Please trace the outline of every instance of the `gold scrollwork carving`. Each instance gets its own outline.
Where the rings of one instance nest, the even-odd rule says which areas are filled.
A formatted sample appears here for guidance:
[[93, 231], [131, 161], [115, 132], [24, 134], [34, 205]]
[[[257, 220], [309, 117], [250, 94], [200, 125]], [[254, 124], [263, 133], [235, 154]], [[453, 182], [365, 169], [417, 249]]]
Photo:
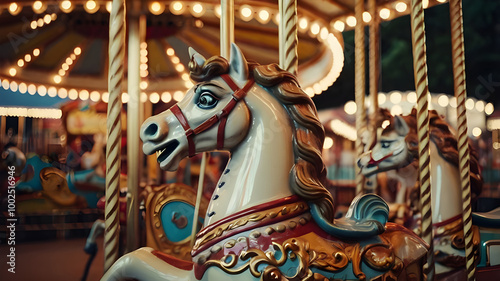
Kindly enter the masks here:
[[[252, 275], [265, 281], [281, 280], [282, 277], [292, 280], [324, 280], [326, 277], [320, 274], [312, 272], [311, 267], [315, 267], [324, 270], [334, 272], [339, 271], [345, 268], [349, 262], [349, 258], [341, 249], [334, 247], [330, 249], [331, 255], [325, 252], [312, 249], [307, 241], [297, 238], [292, 238], [285, 241], [282, 245], [273, 241], [274, 251], [263, 251], [259, 249], [251, 249], [247, 251], [242, 251], [238, 256], [234, 254], [229, 254], [220, 260], [208, 260], [205, 264], [206, 267], [215, 266], [230, 274], [238, 274], [249, 269]], [[298, 265], [293, 276], [285, 276], [279, 267], [283, 266], [287, 260], [298, 261]], [[261, 265], [267, 265], [262, 271], [258, 271]], [[245, 262], [235, 269], [238, 264], [238, 261]], [[278, 252], [282, 253], [278, 259], [275, 254]]]
[[264, 211], [252, 214], [227, 223], [220, 226], [216, 228], [202, 236], [198, 237], [192, 250], [196, 250], [205, 244], [216, 238], [221, 237], [225, 233], [229, 231], [246, 225], [250, 222], [258, 222], [263, 220], [267, 218], [274, 218], [281, 215], [282, 216], [298, 212], [307, 210], [307, 205], [301, 201], [297, 203], [289, 204], [283, 207], [279, 207]]

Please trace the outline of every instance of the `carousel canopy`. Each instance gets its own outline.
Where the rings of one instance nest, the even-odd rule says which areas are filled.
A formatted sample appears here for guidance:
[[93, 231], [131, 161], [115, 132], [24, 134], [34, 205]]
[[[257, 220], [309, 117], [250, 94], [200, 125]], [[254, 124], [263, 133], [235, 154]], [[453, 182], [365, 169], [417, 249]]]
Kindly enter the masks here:
[[[108, 40], [110, 1], [90, 1], [0, 1], [0, 78], [3, 89], [21, 94], [12, 97], [21, 97], [25, 94], [96, 101], [107, 101]], [[139, 1], [140, 9], [127, 12], [142, 14], [146, 22], [141, 47], [140, 58], [142, 100], [149, 100], [153, 103], [181, 98], [185, 90], [192, 86], [187, 69], [188, 57], [188, 46], [194, 47], [198, 52], [207, 57], [219, 54], [219, 28], [220, 8], [219, 1]], [[298, 4], [298, 59], [299, 63], [298, 78], [306, 92], [312, 96], [326, 90], [340, 74], [344, 61], [340, 32], [355, 27], [354, 1], [343, 0], [327, 1], [301, 0]], [[263, 64], [278, 62], [278, 1], [235, 1], [235, 40], [248, 58]], [[377, 1], [380, 19], [387, 20], [409, 12], [407, 1], [385, 1]], [[363, 18], [365, 25], [371, 21], [372, 16], [366, 11]], [[437, 4], [442, 1], [424, 1], [426, 6]], [[128, 96], [124, 93], [123, 101], [128, 102]]]

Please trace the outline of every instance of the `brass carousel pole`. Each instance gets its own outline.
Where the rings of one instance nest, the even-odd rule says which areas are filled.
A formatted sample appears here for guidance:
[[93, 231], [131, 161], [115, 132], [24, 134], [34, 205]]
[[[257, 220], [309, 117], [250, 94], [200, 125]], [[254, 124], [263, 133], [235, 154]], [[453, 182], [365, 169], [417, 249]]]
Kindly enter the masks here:
[[124, 0], [113, 0], [110, 16], [109, 37], [109, 63], [108, 86], [109, 97], [107, 113], [107, 131], [108, 137], [106, 149], [106, 194], [105, 217], [104, 254], [104, 271], [106, 272], [118, 258], [119, 242], [119, 226], [118, 207], [120, 175], [121, 131], [121, 116], [122, 104], [121, 99], [124, 62], [125, 42], [125, 5]]
[[279, 66], [283, 69], [297, 76], [298, 64], [298, 57], [297, 44], [298, 40], [297, 33], [297, 4], [296, 0], [279, 0], [279, 15], [280, 19], [279, 30]]
[[451, 27], [452, 53], [454, 80], [454, 90], [457, 103], [457, 120], [458, 136], [457, 143], [459, 154], [459, 167], [462, 192], [462, 201], [464, 232], [466, 259], [467, 280], [475, 280], [475, 269], [472, 236], [471, 198], [470, 173], [470, 158], [467, 133], [467, 122], [465, 102], [467, 96], [466, 92], [465, 69], [464, 46], [462, 7], [462, 0], [449, 0]]
[[428, 92], [428, 82], [426, 58], [424, 15], [423, 5], [421, 0], [411, 0], [411, 18], [412, 38], [413, 60], [415, 86], [417, 97], [417, 124], [419, 169], [420, 199], [422, 220], [421, 227], [421, 237], [430, 247], [428, 252], [426, 270], [427, 280], [433, 280], [435, 273], [432, 223], [431, 196], [430, 169], [430, 159], [429, 144], [430, 138], [429, 133]]
[[142, 104], [140, 100], [140, 90], [139, 86], [140, 82], [140, 45], [144, 38], [144, 34], [145, 30], [141, 29], [141, 2], [133, 0], [129, 2], [129, 10], [127, 14], [128, 22], [128, 60], [127, 83], [128, 92], [130, 99], [127, 108], [127, 217], [126, 240], [126, 252], [133, 251], [139, 247], [139, 239], [140, 235], [139, 228], [139, 204], [141, 165], [139, 154], [141, 143], [139, 137]]
[[[355, 0], [355, 15], [356, 19], [355, 34], [355, 99], [357, 107], [356, 116], [356, 125], [357, 137], [355, 143], [356, 154], [358, 158], [364, 151], [364, 147], [361, 138], [361, 133], [366, 127], [365, 96], [365, 48], [364, 27], [362, 15], [365, 9], [364, 0]], [[360, 172], [359, 167], [355, 164], [356, 178], [356, 195], [362, 194], [364, 191], [364, 177]]]

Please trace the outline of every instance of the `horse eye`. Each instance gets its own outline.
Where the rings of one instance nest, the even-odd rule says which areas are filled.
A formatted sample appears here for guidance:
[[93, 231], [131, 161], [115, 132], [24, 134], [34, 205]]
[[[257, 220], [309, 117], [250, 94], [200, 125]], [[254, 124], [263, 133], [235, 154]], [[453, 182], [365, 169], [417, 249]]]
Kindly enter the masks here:
[[381, 147], [384, 148], [389, 148], [391, 143], [391, 142], [386, 141], [382, 141], [381, 143]]
[[215, 97], [209, 92], [204, 92], [200, 94], [198, 101], [197, 106], [202, 109], [210, 109], [216, 106], [218, 99]]

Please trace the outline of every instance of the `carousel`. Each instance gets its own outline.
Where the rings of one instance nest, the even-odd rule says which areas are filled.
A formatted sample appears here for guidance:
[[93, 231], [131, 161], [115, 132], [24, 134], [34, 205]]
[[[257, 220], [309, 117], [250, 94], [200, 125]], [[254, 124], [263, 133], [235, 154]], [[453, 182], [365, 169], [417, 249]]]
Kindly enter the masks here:
[[[1, 197], [8, 209], [2, 210], [5, 230], [14, 216], [19, 239], [33, 240], [48, 229], [59, 238], [86, 235], [85, 253], [89, 254], [81, 280], [86, 280], [89, 268], [102, 266], [92, 262], [101, 248], [104, 280], [494, 280], [500, 273], [500, 207], [487, 212], [475, 212], [474, 205], [484, 192], [484, 164], [472, 139], [487, 128], [498, 136], [498, 119], [486, 118], [494, 113], [494, 104], [466, 97], [462, 1], [448, 1], [451, 25], [454, 98], [429, 93], [424, 10], [447, 1], [294, 1], [290, 0], [268, 1], [88, 1], [36, 1], [0, 2], [2, 29], [0, 82], [4, 91], [24, 96], [22, 105], [11, 101], [0, 102], [2, 158], [2, 172], [8, 180]], [[380, 24], [410, 14], [415, 91], [380, 93]], [[317, 110], [313, 99], [327, 90], [338, 78], [344, 65], [343, 31], [354, 29], [354, 98], [339, 111]], [[41, 97], [52, 98], [46, 105], [35, 100]]]

